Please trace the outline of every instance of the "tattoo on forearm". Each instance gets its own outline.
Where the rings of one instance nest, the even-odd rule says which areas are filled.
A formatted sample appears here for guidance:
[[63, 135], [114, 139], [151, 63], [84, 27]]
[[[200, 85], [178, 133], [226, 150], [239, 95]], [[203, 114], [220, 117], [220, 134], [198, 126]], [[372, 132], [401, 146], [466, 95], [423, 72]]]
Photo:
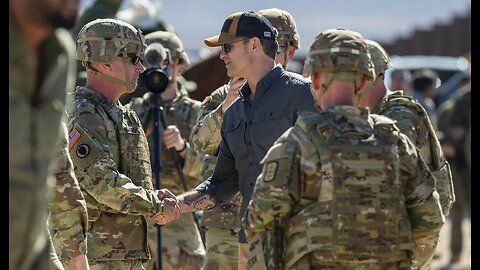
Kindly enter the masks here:
[[184, 202], [187, 206], [191, 207], [196, 211], [207, 209], [212, 207], [215, 205], [210, 195], [197, 192], [191, 194], [189, 194], [184, 197]]

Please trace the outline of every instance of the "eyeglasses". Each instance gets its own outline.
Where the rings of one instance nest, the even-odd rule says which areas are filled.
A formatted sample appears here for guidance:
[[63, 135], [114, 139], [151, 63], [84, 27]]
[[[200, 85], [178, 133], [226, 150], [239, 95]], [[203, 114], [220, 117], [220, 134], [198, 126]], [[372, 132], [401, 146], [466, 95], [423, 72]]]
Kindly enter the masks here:
[[287, 50], [288, 46], [287, 44], [279, 43], [278, 45], [277, 54], [284, 52]]

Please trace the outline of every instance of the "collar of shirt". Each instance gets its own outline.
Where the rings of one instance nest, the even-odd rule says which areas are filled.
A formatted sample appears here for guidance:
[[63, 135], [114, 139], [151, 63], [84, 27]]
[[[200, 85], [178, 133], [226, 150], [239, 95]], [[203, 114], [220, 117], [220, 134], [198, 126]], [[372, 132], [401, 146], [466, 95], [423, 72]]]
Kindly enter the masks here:
[[108, 109], [117, 108], [124, 110], [123, 106], [119, 101], [115, 102], [107, 98], [99, 92], [93, 89], [89, 88], [85, 86], [77, 86], [76, 93], [76, 94], [84, 97], [88, 99], [96, 101], [101, 104], [102, 104], [108, 108]]
[[[272, 85], [276, 82], [277, 78], [284, 74], [285, 72], [281, 65], [276, 65], [273, 69], [264, 76], [257, 84], [256, 88], [255, 97], [254, 99], [259, 99], [270, 87]], [[248, 98], [251, 92], [251, 90], [248, 83], [247, 84], [246, 82], [240, 91], [240, 97], [241, 97], [243, 101], [248, 100]]]

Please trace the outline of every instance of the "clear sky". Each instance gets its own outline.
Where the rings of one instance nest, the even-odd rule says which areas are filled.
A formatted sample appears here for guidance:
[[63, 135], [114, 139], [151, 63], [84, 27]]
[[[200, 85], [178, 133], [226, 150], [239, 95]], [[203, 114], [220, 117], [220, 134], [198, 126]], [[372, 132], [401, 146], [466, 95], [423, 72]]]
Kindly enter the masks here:
[[336, 0], [330, 1], [320, 0], [202, 0], [163, 0], [159, 16], [174, 26], [176, 32], [183, 41], [187, 50], [194, 50], [206, 47], [203, 42], [204, 38], [218, 34], [225, 19], [232, 13], [245, 10], [257, 10], [265, 8], [276, 7], [286, 10], [291, 13], [296, 21], [301, 40], [301, 51], [306, 51], [316, 34], [322, 30], [327, 28], [344, 27], [359, 32], [366, 38], [382, 41], [390, 41], [400, 36], [406, 36], [416, 27], [427, 28], [437, 22], [447, 22], [456, 14], [464, 14], [468, 11], [471, 4], [471, 0]]

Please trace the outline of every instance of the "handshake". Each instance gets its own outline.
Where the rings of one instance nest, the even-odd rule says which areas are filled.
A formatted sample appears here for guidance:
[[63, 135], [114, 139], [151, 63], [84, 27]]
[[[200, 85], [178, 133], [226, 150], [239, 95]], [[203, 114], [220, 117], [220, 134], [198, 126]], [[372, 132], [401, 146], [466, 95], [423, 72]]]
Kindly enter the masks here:
[[177, 220], [180, 216], [181, 212], [178, 199], [173, 193], [166, 189], [157, 190], [157, 195], [160, 200], [163, 200], [164, 207], [163, 208], [163, 212], [152, 217], [152, 218], [157, 224], [162, 225]]

